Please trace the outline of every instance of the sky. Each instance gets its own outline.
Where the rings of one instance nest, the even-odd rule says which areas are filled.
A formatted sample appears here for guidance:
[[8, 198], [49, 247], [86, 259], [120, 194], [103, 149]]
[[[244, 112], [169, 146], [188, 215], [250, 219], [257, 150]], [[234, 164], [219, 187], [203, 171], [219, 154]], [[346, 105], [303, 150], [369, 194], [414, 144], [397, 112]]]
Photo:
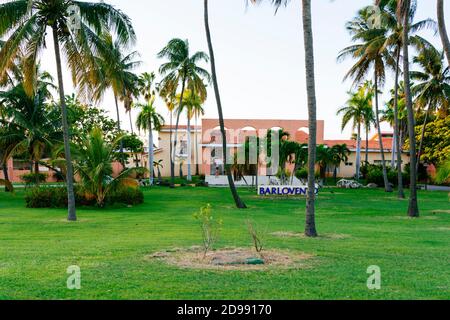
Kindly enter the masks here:
[[[215, 52], [219, 85], [225, 118], [240, 119], [307, 119], [307, 107], [301, 15], [301, 0], [292, 0], [287, 8], [281, 8], [275, 16], [273, 7], [267, 4], [256, 6], [246, 6], [245, 0], [210, 0], [210, 24]], [[318, 119], [325, 120], [325, 139], [350, 139], [351, 127], [341, 132], [341, 119], [336, 114], [337, 110], [346, 104], [347, 94], [352, 85], [351, 81], [343, 82], [343, 77], [352, 64], [351, 60], [338, 64], [336, 58], [340, 50], [351, 44], [350, 37], [345, 29], [345, 23], [353, 17], [361, 7], [370, 4], [371, 0], [314, 0], [312, 6], [316, 72], [317, 107]], [[137, 43], [135, 48], [140, 54], [141, 66], [135, 72], [157, 72], [159, 67], [164, 61], [155, 56], [172, 38], [189, 39], [191, 52], [208, 50], [204, 29], [202, 0], [110, 0], [109, 2], [130, 16], [137, 34]], [[431, 18], [436, 19], [436, 1], [419, 0], [417, 19]], [[42, 66], [56, 76], [52, 44], [48, 40], [48, 48], [42, 56]], [[205, 104], [206, 118], [217, 118], [217, 109], [211, 86], [208, 99]], [[108, 92], [99, 106], [110, 111], [111, 117], [115, 118], [115, 110], [112, 93]], [[430, 31], [420, 33], [440, 48], [442, 47], [439, 37]], [[65, 69], [65, 85], [68, 95], [73, 91], [69, 72]], [[157, 101], [157, 110], [168, 120], [168, 114], [163, 101]], [[128, 117], [121, 108], [122, 127], [130, 129]], [[388, 93], [393, 83], [388, 81], [384, 90]], [[450, 24], [450, 6], [446, 10], [446, 17]], [[386, 92], [381, 99], [382, 104], [389, 98]], [[138, 113], [134, 110], [133, 119]], [[385, 124], [382, 129], [389, 130]]]

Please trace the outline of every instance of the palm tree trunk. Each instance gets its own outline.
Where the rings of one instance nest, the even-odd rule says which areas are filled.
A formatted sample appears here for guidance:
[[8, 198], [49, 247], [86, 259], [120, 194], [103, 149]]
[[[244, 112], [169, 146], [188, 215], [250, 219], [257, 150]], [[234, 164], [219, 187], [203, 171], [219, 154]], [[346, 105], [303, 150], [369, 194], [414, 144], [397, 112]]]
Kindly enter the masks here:
[[426, 110], [424, 122], [421, 133], [421, 137], [418, 152], [418, 154], [416, 166], [416, 170], [417, 174], [418, 174], [420, 162], [421, 160], [421, 156], [423, 145], [425, 134], [426, 128], [428, 121], [431, 105], [428, 105], [427, 112]]
[[395, 162], [397, 150], [396, 149], [396, 142], [397, 138], [394, 133], [393, 142], [392, 149], [391, 166], [392, 169], [395, 169]]
[[444, 8], [444, 1], [442, 0], [437, 0], [437, 9], [438, 25], [439, 31], [443, 45], [446, 56], [448, 61], [448, 65], [450, 66], [450, 41], [447, 32], [445, 23]]
[[154, 162], [154, 151], [152, 123], [150, 119], [149, 122], [148, 135], [149, 139], [149, 153], [148, 157], [149, 167], [149, 180], [150, 186], [153, 186], [154, 182], [153, 166]]
[[34, 169], [35, 173], [34, 171], [35, 176], [36, 186], [38, 187], [40, 186], [39, 173], [39, 164], [38, 160], [35, 160], [34, 163]]
[[361, 164], [361, 125], [362, 124], [358, 123], [357, 142], [357, 147], [356, 166], [356, 173], [355, 175], [358, 182], [360, 180]]
[[[2, 168], [4, 176], [5, 181], [10, 182], [9, 177], [8, 170], [7, 161], [5, 161], [2, 166]], [[5, 192], [11, 192], [13, 191], [9, 189], [8, 185], [5, 185]]]
[[398, 199], [405, 199], [405, 196], [403, 188], [402, 159], [402, 155], [401, 140], [402, 140], [400, 126], [399, 118], [398, 97], [399, 85], [400, 65], [401, 49], [399, 46], [397, 50], [396, 63], [395, 83], [394, 96], [394, 131], [396, 151], [397, 162], [398, 184]]
[[198, 148], [198, 127], [198, 117], [199, 116], [195, 115], [195, 131], [194, 135], [195, 143], [195, 154], [196, 172], [196, 176], [199, 176], [200, 174], [199, 165]]
[[315, 166], [317, 154], [317, 126], [315, 80], [314, 53], [312, 25], [311, 8], [311, 0], [302, 0], [302, 13], [304, 41], [306, 76], [309, 122], [309, 134], [308, 181], [308, 187], [306, 211], [306, 216], [305, 235], [308, 237], [318, 237], [315, 221], [315, 201], [316, 195]]
[[188, 111], [187, 118], [188, 116], [187, 123], [187, 151], [188, 155], [187, 164], [187, 181], [190, 182], [192, 181], [192, 174], [191, 169], [192, 163], [192, 159], [191, 132], [191, 120]]
[[376, 118], [377, 126], [381, 157], [382, 159], [383, 176], [385, 188], [386, 193], [387, 192], [393, 192], [392, 188], [388, 180], [384, 149], [383, 142], [382, 133], [380, 123], [379, 115], [378, 82], [378, 77], [376, 71], [375, 74], [375, 98]]
[[230, 189], [237, 208], [242, 209], [247, 208], [245, 204], [239, 196], [231, 173], [231, 167], [227, 160], [227, 139], [225, 129], [223, 114], [218, 84], [216, 73], [215, 60], [211, 36], [209, 23], [208, 0], [204, 0], [204, 18], [205, 28], [208, 45], [209, 53], [211, 61], [211, 66], [212, 80], [214, 85], [214, 89], [217, 106], [218, 110], [220, 127], [222, 136], [223, 150], [223, 160], [225, 167], [229, 184]]
[[[173, 148], [173, 135], [172, 131], [173, 121], [173, 111], [170, 111], [170, 144], [169, 148], [170, 154], [170, 168], [171, 180], [173, 183], [175, 174], [174, 171], [174, 167]], [[173, 187], [172, 184], [171, 187]]]
[[[414, 112], [412, 102], [412, 98], [410, 85], [409, 66], [409, 50], [408, 46], [409, 34], [409, 15], [404, 13], [403, 20], [403, 69], [405, 89], [406, 106], [408, 115], [408, 129], [410, 149], [410, 195], [408, 213], [409, 217], [419, 217], [420, 213], [419, 212], [417, 196], [417, 171], [415, 170], [416, 166], [416, 147], [415, 124]], [[406, 12], [409, 12], [410, 8], [410, 0], [406, 0]]]
[[[119, 133], [121, 132], [120, 117], [118, 102], [117, 96], [118, 95], [114, 94], [115, 103], [117, 119], [117, 128]], [[123, 145], [123, 141], [121, 139], [120, 144], [120, 161], [123, 167], [124, 170], [126, 166], [125, 165]]]
[[131, 108], [129, 112], [129, 116], [130, 126], [131, 132], [134, 136], [134, 129], [132, 119]]
[[366, 134], [366, 142], [365, 159], [365, 164], [367, 165], [369, 162], [369, 125], [367, 125], [366, 128], [365, 132]]
[[[185, 78], [183, 78], [182, 83], [182, 88], [180, 96], [179, 104], [180, 112], [177, 112], [177, 115], [175, 129], [175, 135], [173, 145], [172, 155], [172, 159], [173, 173], [175, 169], [174, 167], [175, 165], [176, 152], [178, 136], [179, 120], [180, 120], [181, 110], [183, 102], [183, 98], [185, 90], [185, 82], [186, 82]], [[175, 176], [174, 173], [171, 177], [171, 188], [175, 188]]]
[[74, 189], [74, 181], [73, 170], [70, 147], [70, 138], [67, 115], [67, 109], [65, 99], [64, 89], [63, 82], [62, 67], [59, 43], [56, 25], [52, 26], [54, 46], [58, 78], [58, 83], [60, 100], [62, 117], [62, 121], [64, 144], [66, 163], [66, 177], [68, 200], [68, 221], [77, 221], [76, 213], [76, 209]]

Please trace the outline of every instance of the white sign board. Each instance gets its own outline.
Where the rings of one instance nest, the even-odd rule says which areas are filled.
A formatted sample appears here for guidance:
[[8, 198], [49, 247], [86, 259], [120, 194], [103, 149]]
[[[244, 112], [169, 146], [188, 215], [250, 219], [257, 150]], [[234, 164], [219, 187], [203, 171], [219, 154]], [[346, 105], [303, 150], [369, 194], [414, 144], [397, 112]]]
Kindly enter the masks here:
[[[308, 191], [308, 186], [280, 186], [266, 185], [262, 185], [258, 187], [257, 192], [259, 196], [306, 196]], [[315, 193], [317, 196], [319, 192], [319, 188], [316, 184], [316, 188]]]

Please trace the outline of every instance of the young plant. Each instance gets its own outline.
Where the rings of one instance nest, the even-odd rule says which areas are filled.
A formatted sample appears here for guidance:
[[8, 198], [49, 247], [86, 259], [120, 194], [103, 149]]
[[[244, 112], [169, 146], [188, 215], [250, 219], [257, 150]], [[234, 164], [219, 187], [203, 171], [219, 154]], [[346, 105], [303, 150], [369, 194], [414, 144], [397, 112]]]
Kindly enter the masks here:
[[194, 214], [194, 218], [199, 222], [201, 228], [202, 234], [204, 253], [204, 259], [208, 251], [212, 249], [215, 243], [219, 237], [222, 225], [222, 219], [215, 219], [212, 214], [212, 208], [210, 204], [209, 204], [201, 208], [199, 212]]
[[255, 250], [262, 257], [264, 257], [262, 253], [264, 249], [264, 233], [261, 229], [257, 228], [252, 220], [248, 219], [246, 222], [248, 229], [248, 231], [251, 236]]

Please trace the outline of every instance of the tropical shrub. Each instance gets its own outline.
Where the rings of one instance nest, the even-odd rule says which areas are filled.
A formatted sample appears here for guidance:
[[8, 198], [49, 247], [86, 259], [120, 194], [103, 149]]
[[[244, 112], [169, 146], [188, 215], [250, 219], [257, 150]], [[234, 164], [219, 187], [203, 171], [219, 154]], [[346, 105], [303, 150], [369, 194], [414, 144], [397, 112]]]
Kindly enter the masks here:
[[120, 136], [109, 143], [105, 139], [102, 131], [98, 128], [94, 128], [91, 132], [81, 144], [74, 146], [74, 157], [75, 161], [74, 165], [75, 173], [79, 176], [81, 181], [79, 185], [80, 191], [84, 193], [86, 197], [95, 199], [99, 207], [103, 207], [106, 202], [106, 198], [121, 188], [138, 188], [139, 184], [136, 178], [137, 175], [146, 171], [146, 168], [131, 168], [123, 170], [117, 177], [113, 177], [113, 169], [112, 164], [116, 158], [116, 151], [119, 147], [123, 136]]
[[111, 193], [107, 198], [106, 201], [107, 204], [115, 204], [117, 203], [129, 205], [134, 205], [143, 204], [144, 202], [144, 195], [142, 191], [138, 188], [127, 187], [125, 188], [120, 188]]
[[295, 175], [296, 177], [297, 178], [301, 180], [306, 180], [308, 177], [308, 170], [306, 168], [302, 168], [302, 169], [297, 170]]
[[[25, 199], [27, 208], [67, 208], [67, 189], [63, 187], [51, 188], [53, 187], [42, 187], [40, 188], [34, 188], [30, 189], [26, 192]], [[115, 204], [136, 205], [144, 203], [144, 196], [142, 190], [135, 188], [121, 188], [110, 194], [104, 204], [111, 205]], [[96, 206], [97, 204], [96, 198], [84, 192], [78, 188], [75, 189], [75, 198], [77, 206]]]

